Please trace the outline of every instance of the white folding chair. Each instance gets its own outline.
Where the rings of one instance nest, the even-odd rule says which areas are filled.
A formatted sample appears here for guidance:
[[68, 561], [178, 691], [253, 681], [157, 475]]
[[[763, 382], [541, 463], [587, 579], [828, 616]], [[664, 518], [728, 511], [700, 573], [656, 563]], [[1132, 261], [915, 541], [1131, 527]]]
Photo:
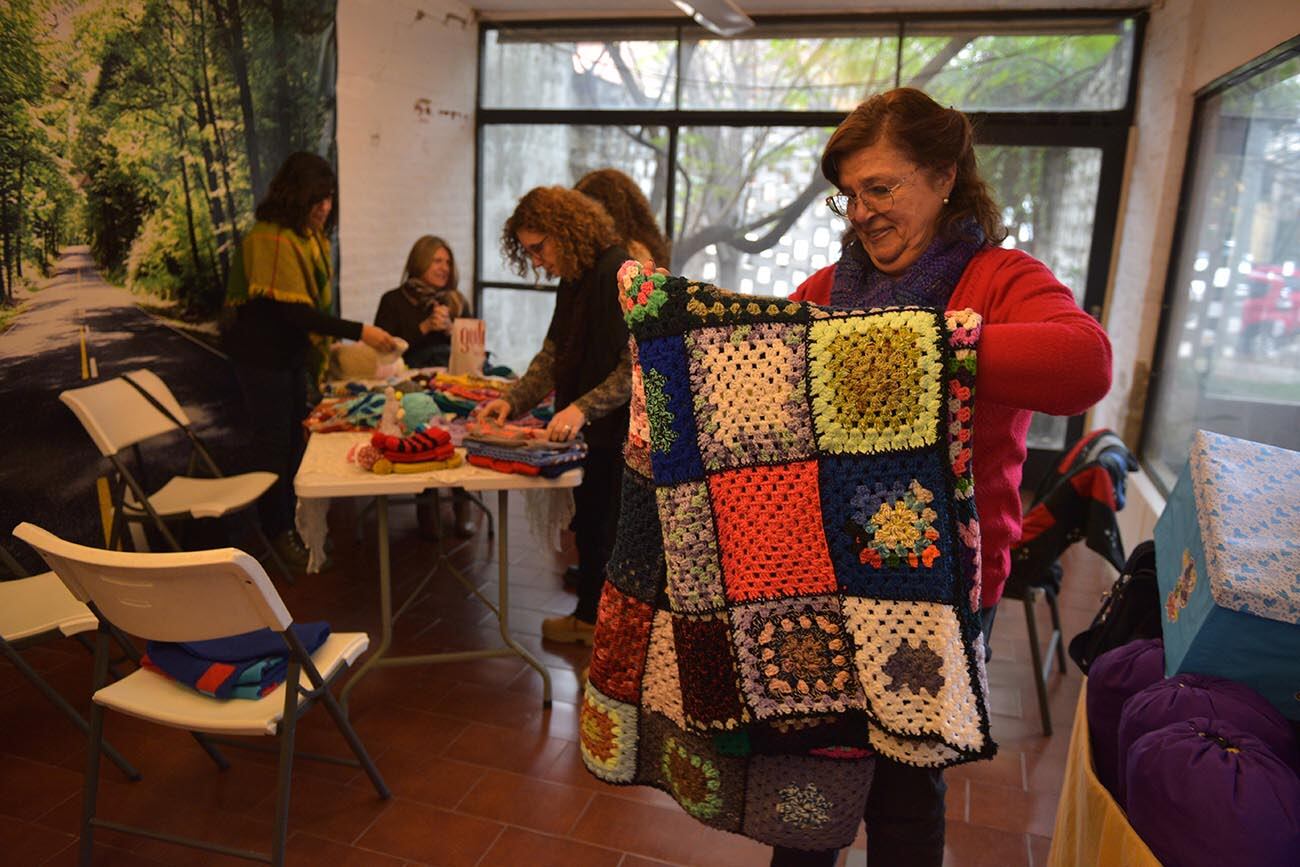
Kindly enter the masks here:
[[[290, 627], [293, 620], [260, 564], [252, 556], [233, 548], [181, 553], [139, 553], [94, 549], [66, 541], [34, 525], [23, 522], [13, 533], [36, 549], [77, 599], [94, 605], [103, 614], [96, 641], [94, 689], [90, 723], [91, 734], [81, 824], [80, 864], [91, 864], [94, 828], [103, 828], [277, 865], [284, 863], [296, 721], [317, 700], [323, 703], [353, 752], [356, 760], [301, 754], [363, 768], [382, 799], [391, 796], [382, 777], [329, 689], [332, 681], [368, 647], [366, 633], [334, 633], [310, 656]], [[95, 818], [100, 748], [105, 708], [162, 725], [215, 735], [268, 735], [278, 737], [279, 766], [273, 842], [269, 855]], [[267, 627], [281, 634], [290, 654], [286, 682], [259, 700], [213, 699], [152, 671], [141, 669], [110, 685], [107, 681], [109, 631], [105, 619], [132, 636], [156, 641], [193, 642], [237, 635]]]
[[[85, 734], [90, 734], [90, 726], [77, 710], [49, 683], [25, 661], [18, 651], [23, 647], [43, 641], [58, 634], [69, 637], [93, 630], [98, 626], [98, 620], [87, 606], [73, 597], [53, 571], [0, 582], [0, 655], [5, 658]], [[106, 740], [103, 744], [104, 753], [133, 781], [140, 779], [140, 773]], [[19, 574], [16, 564], [1, 547], [0, 555]]]
[[[110, 460], [117, 474], [112, 490], [113, 520], [108, 547], [116, 549], [123, 536], [125, 523], [151, 520], [170, 547], [179, 552], [182, 548], [166, 522], [180, 518], [218, 518], [249, 509], [278, 479], [273, 473], [259, 471], [225, 477], [192, 427], [188, 416], [162, 380], [149, 370], [139, 369], [117, 378], [60, 393], [60, 399], [71, 408], [103, 455]], [[189, 474], [174, 476], [152, 494], [146, 493], [143, 482], [130, 471], [122, 452], [132, 449], [138, 472], [144, 473], [144, 460], [139, 448], [141, 442], [178, 430], [184, 433], [192, 447]], [[250, 527], [279, 570], [291, 585], [294, 577], [250, 514]], [[209, 476], [192, 475], [200, 465]]]

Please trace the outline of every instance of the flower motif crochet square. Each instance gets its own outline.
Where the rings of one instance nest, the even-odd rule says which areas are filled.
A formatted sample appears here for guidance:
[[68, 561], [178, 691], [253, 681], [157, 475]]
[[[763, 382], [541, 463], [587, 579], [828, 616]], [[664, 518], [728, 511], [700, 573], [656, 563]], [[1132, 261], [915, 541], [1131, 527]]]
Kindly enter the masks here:
[[689, 725], [696, 729], [731, 729], [748, 720], [749, 716], [740, 699], [737, 673], [728, 620], [724, 614], [699, 616], [673, 615], [673, 634], [676, 647], [684, 711]]
[[950, 598], [949, 589], [965, 578], [964, 561], [953, 554], [958, 544], [953, 535], [943, 456], [935, 449], [909, 453], [869, 456], [826, 456], [820, 463], [820, 491], [822, 510], [826, 518], [826, 538], [840, 588], [846, 595], [892, 598]]
[[684, 338], [679, 335], [642, 341], [638, 344], [642, 384], [648, 422], [651, 464], [655, 481], [661, 485], [702, 478], [704, 472], [699, 451], [690, 385], [689, 368]]
[[656, 489], [663, 543], [663, 553], [667, 568], [666, 589], [669, 605], [673, 611], [696, 613], [720, 610], [726, 605], [708, 488], [704, 482], [689, 482], [674, 486]]
[[638, 734], [638, 711], [634, 706], [606, 696], [589, 681], [585, 689], [583, 705], [580, 717], [580, 749], [585, 763], [589, 769], [600, 778], [610, 783], [631, 783], [636, 773]]
[[856, 648], [856, 669], [865, 693], [868, 711], [882, 729], [896, 736], [936, 736], [957, 748], [975, 750], [982, 748], [988, 739], [980, 727], [985, 715], [972, 684], [971, 673], [962, 638], [962, 630], [952, 606], [934, 602], [847, 598], [843, 600], [844, 615]]
[[785, 462], [807, 458], [813, 451], [809, 413], [805, 391], [805, 326], [791, 323], [768, 323], [752, 325], [743, 324], [725, 328], [703, 329], [688, 335], [687, 344], [690, 357], [691, 381], [701, 453], [706, 470], [715, 470], [762, 463]]
[[863, 814], [874, 768], [873, 762], [849, 762], [817, 757], [783, 755], [779, 756], [755, 756], [752, 761], [746, 792], [742, 833], [768, 845], [802, 849], [814, 848], [809, 841], [816, 840], [816, 848], [843, 847], [852, 843]]
[[625, 595], [615, 587], [607, 584], [601, 596], [589, 678], [604, 694], [621, 701], [636, 703], [640, 700], [642, 676], [644, 672], [654, 610], [649, 604]]
[[642, 689], [642, 704], [644, 708], [663, 714], [680, 728], [684, 728], [686, 724], [682, 700], [678, 658], [674, 639], [672, 617], [668, 611], [658, 610], [654, 615]]
[[661, 531], [655, 489], [649, 481], [632, 472], [623, 473], [621, 491], [619, 523], [623, 531], [618, 534], [606, 568], [607, 581], [624, 593], [653, 605], [664, 579], [664, 547], [657, 541]]
[[944, 410], [944, 337], [937, 314], [931, 311], [902, 309], [817, 321], [809, 325], [808, 363], [812, 397], [813, 421], [819, 450], [829, 453], [875, 453], [927, 447], [937, 443], [940, 412]]
[[814, 460], [786, 465], [753, 467], [726, 471], [710, 477], [708, 481], [715, 517], [725, 591], [728, 600], [741, 602], [835, 592], [836, 578], [822, 528], [821, 504], [818, 497], [818, 466]]
[[823, 596], [739, 605], [733, 611], [733, 631], [744, 699], [758, 720], [797, 714], [842, 713], [865, 705], [855, 671], [855, 649], [842, 618], [836, 596]]
[[713, 748], [712, 737], [683, 730], [658, 713], [650, 712], [642, 717], [638, 782], [654, 785], [671, 794], [689, 814], [711, 826], [734, 832], [740, 829], [745, 780], [745, 764], [743, 759], [723, 755]]

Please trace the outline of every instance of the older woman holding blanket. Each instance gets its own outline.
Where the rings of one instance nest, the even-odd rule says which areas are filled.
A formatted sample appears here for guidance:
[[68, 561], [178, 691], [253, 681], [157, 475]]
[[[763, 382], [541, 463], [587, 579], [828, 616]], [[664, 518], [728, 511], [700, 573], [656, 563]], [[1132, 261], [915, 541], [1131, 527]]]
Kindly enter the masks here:
[[[1067, 416], [1083, 412], [1106, 394], [1110, 384], [1111, 351], [1107, 335], [1044, 264], [1022, 252], [996, 246], [1006, 236], [997, 207], [978, 171], [971, 125], [962, 112], [940, 106], [920, 90], [900, 88], [877, 95], [857, 107], [833, 133], [821, 158], [822, 175], [840, 191], [828, 199], [829, 208], [849, 222], [852, 233], [838, 262], [815, 273], [796, 290], [791, 299], [844, 309], [910, 305], [975, 310], [982, 318], [972, 450], [981, 553], [981, 604], [986, 636], [1009, 569], [1009, 551], [1020, 532], [1021, 503], [1019, 493], [1028, 430], [1033, 412]], [[943, 862], [945, 784], [940, 770], [905, 765], [880, 756], [865, 812], [870, 867], [937, 867]], [[832, 865], [837, 854], [776, 848], [772, 865]]]

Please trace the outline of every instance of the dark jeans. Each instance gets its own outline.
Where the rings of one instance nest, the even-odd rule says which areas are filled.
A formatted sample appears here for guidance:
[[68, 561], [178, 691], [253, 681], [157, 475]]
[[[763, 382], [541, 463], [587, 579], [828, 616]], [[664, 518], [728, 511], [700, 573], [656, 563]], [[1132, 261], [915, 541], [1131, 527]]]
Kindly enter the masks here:
[[[868, 867], [941, 867], [944, 853], [946, 784], [942, 770], [909, 766], [878, 756], [864, 814], [867, 836]], [[771, 867], [831, 867], [837, 862], [838, 850], [807, 851], [775, 847]], [[981, 624], [987, 648], [996, 611], [996, 606], [980, 610]]]
[[244, 463], [247, 470], [257, 470], [275, 473], [278, 479], [258, 500], [258, 510], [263, 530], [272, 539], [294, 526], [296, 499], [293, 489], [293, 481], [305, 448], [302, 420], [307, 416], [307, 374], [302, 367], [287, 369], [261, 368], [236, 364], [235, 369], [247, 414], [247, 423], [252, 435]]
[[590, 446], [584, 466], [584, 480], [573, 492], [575, 508], [573, 526], [579, 561], [578, 600], [575, 616], [585, 622], [594, 623], [605, 578], [605, 568], [613, 549], [620, 508], [623, 462], [621, 448]]

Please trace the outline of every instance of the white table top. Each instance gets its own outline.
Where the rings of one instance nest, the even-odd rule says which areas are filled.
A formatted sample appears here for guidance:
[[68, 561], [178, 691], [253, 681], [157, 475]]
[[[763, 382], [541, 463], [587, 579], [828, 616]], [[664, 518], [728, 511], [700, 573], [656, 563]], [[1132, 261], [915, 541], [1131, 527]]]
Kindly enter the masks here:
[[582, 482], [582, 469], [569, 470], [555, 479], [499, 472], [466, 463], [457, 468], [408, 474], [376, 474], [348, 461], [348, 452], [355, 446], [370, 441], [370, 432], [312, 433], [294, 481], [296, 496], [307, 499], [342, 496], [372, 496], [413, 494], [435, 488], [462, 488], [469, 491], [520, 490], [575, 487]]

